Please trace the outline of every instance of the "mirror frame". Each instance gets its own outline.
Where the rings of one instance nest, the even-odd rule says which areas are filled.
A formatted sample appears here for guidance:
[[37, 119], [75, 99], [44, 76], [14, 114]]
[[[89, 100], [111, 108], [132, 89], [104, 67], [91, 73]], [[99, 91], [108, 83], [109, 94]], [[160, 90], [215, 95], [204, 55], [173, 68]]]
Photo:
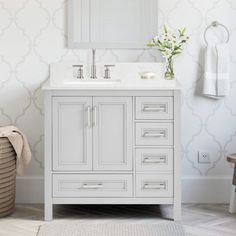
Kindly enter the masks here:
[[[68, 17], [68, 43], [68, 47], [71, 49], [140, 49], [149, 49], [149, 47], [148, 46], [144, 46], [143, 43], [117, 43], [101, 42], [103, 43], [90, 42], [86, 43], [74, 42], [74, 17], [75, 19], [74, 10], [74, 5], [76, 0], [68, 0], [68, 13], [67, 11]], [[156, 9], [155, 13], [156, 17], [154, 28], [155, 27], [157, 32], [158, 30], [158, 0], [156, 0]], [[150, 39], [153, 36], [155, 35], [150, 35]], [[92, 0], [86, 0], [89, 1], [94, 1]]]

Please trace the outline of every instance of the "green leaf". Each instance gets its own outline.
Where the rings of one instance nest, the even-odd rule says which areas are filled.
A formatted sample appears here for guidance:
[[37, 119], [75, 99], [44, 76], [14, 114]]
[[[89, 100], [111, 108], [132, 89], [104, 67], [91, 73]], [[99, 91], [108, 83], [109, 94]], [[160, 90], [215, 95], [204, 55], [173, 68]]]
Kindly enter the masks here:
[[181, 46], [177, 46], [173, 49], [176, 50], [177, 50], [181, 48]]
[[173, 52], [172, 54], [173, 56], [176, 55], [180, 54], [182, 52]]
[[186, 32], [186, 28], [183, 28], [182, 32], [183, 36]]

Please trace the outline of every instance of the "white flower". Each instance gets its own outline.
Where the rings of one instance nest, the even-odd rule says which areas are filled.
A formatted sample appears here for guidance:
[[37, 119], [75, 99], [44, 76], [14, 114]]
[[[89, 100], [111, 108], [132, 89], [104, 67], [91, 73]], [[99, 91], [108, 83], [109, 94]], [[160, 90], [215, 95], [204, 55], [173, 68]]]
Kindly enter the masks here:
[[184, 35], [180, 38], [181, 40], [182, 42], [182, 40], [187, 41], [189, 37], [186, 35]]
[[156, 36], [153, 38], [153, 41], [156, 45], [158, 42], [158, 36]]
[[171, 57], [173, 52], [174, 51], [168, 48], [166, 48], [165, 51], [162, 52], [162, 53], [165, 59], [166, 58], [167, 59]]
[[164, 58], [168, 59], [176, 55], [181, 53], [183, 49], [182, 46], [187, 42], [189, 38], [186, 34], [186, 30], [185, 29], [181, 30], [178, 30], [178, 34], [176, 34], [168, 29], [165, 25], [164, 28], [164, 33], [159, 36], [160, 37], [156, 36], [152, 39], [152, 43], [151, 47], [156, 46], [159, 51], [161, 51], [162, 54]]

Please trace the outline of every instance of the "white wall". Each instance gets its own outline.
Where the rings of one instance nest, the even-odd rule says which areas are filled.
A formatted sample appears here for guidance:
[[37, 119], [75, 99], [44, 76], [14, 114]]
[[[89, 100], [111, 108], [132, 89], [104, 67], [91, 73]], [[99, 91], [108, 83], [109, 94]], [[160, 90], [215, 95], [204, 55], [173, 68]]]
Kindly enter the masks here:
[[[185, 202], [227, 202], [232, 169], [225, 159], [226, 153], [236, 152], [236, 101], [235, 97], [236, 87], [236, 47], [234, 43], [236, 39], [236, 0], [159, 0], [159, 25], [165, 23], [174, 28], [186, 26], [189, 32], [191, 39], [184, 53], [175, 60], [175, 68], [177, 76], [183, 88], [182, 101], [182, 142], [183, 190]], [[26, 177], [18, 179], [17, 198], [18, 202], [37, 202], [42, 201], [43, 191], [43, 111], [41, 86], [48, 79], [49, 63], [60, 61], [74, 60], [88, 62], [91, 57], [91, 52], [86, 50], [66, 50], [66, 1], [62, 0], [0, 0], [0, 125], [14, 124], [18, 126], [25, 132], [29, 139], [33, 153], [33, 160]], [[203, 72], [202, 49], [204, 45], [203, 34], [205, 26], [213, 20], [218, 20], [229, 27], [231, 35], [230, 46], [231, 50], [231, 84], [232, 92], [229, 98], [217, 101], [201, 97], [200, 93]], [[156, 53], [143, 51], [126, 51], [109, 50], [98, 52], [98, 60], [103, 61], [151, 61], [156, 60]], [[212, 164], [197, 164], [197, 152], [200, 148], [211, 151]]]

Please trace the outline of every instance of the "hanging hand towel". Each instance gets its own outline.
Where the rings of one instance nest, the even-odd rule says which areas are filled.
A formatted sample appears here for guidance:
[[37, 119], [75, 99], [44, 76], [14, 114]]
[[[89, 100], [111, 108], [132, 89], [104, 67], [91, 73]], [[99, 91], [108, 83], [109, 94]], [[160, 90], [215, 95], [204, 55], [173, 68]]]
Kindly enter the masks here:
[[217, 96], [222, 97], [228, 96], [230, 93], [230, 87], [229, 68], [229, 51], [228, 44], [224, 43], [225, 44], [220, 44], [216, 45], [217, 56], [218, 60], [217, 61]]
[[228, 44], [224, 43], [224, 44], [213, 45], [209, 44], [206, 50], [205, 57], [205, 72], [204, 76], [203, 93], [206, 96], [217, 99], [228, 96], [229, 94], [230, 81], [229, 76], [229, 51]]

